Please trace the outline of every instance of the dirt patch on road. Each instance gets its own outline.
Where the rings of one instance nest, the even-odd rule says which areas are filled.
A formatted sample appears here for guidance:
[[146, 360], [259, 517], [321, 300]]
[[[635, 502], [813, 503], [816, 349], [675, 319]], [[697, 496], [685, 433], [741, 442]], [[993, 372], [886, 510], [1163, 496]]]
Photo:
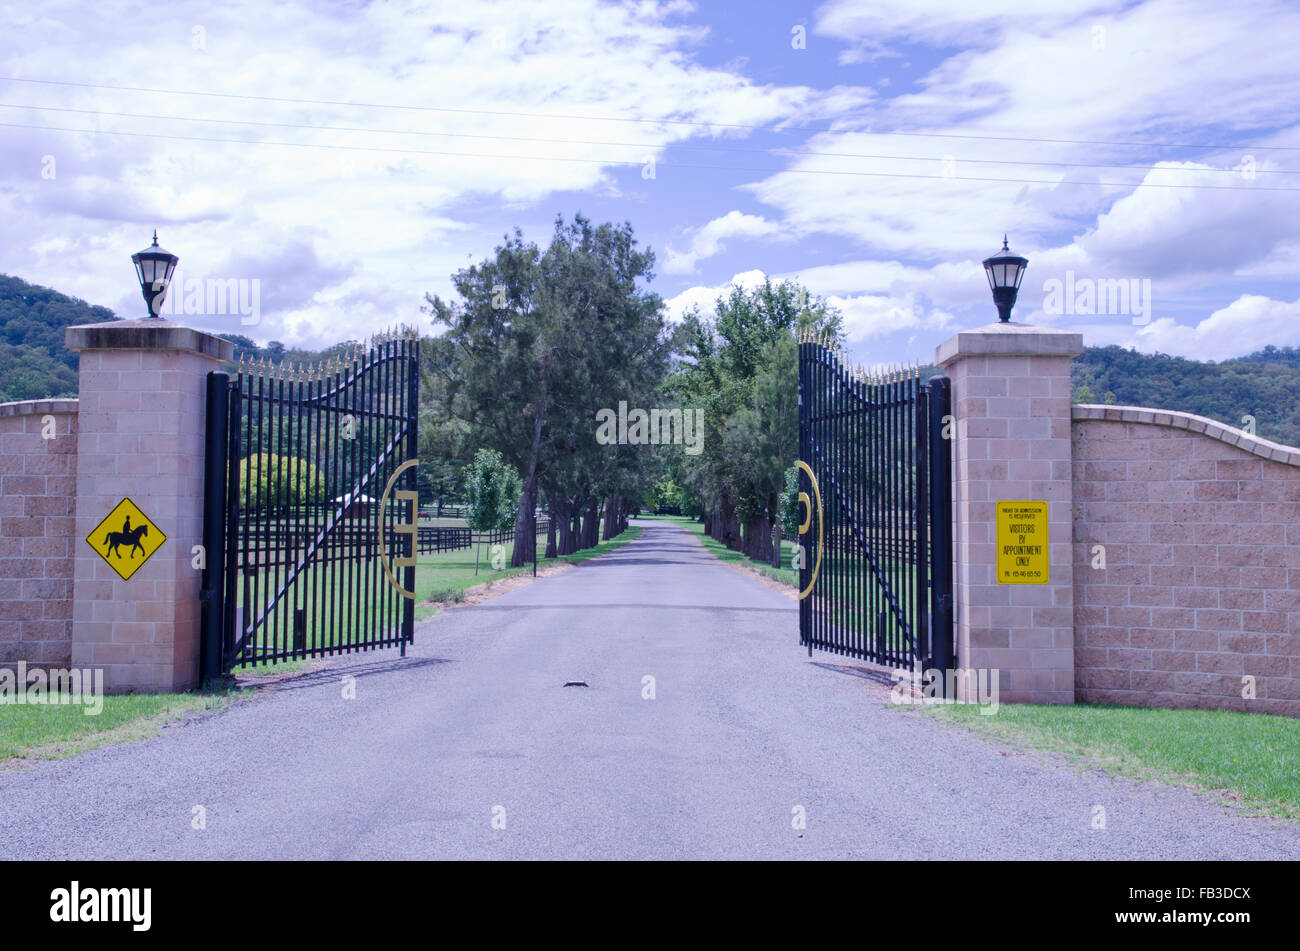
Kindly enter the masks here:
[[740, 573], [793, 600], [797, 600], [798, 590], [795, 586], [789, 585], [771, 577], [743, 562], [722, 562], [727, 566]]

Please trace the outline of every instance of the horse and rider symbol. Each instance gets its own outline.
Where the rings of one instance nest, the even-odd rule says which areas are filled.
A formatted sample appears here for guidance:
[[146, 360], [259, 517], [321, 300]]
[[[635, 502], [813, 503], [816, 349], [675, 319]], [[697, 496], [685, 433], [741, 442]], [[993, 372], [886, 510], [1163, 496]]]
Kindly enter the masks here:
[[147, 562], [154, 552], [166, 541], [166, 536], [130, 498], [123, 498], [89, 535], [87, 541], [114, 571], [125, 581]]

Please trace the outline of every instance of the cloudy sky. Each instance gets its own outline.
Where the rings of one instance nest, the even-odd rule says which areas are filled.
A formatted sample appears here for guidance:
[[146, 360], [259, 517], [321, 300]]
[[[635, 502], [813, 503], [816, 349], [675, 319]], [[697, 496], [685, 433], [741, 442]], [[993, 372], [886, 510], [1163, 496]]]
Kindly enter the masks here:
[[[138, 317], [143, 306], [128, 260], [157, 227], [162, 245], [180, 255], [184, 280], [259, 280], [260, 323], [246, 327], [238, 316], [179, 317], [196, 326], [318, 346], [398, 323], [418, 323], [423, 292], [449, 293], [451, 272], [488, 254], [510, 228], [543, 244], [557, 213], [628, 222], [659, 257], [654, 286], [675, 315], [696, 302], [706, 308], [731, 281], [795, 277], [845, 311], [850, 355], [865, 364], [930, 360], [935, 345], [958, 330], [997, 319], [979, 261], [999, 247], [1003, 231], [1030, 261], [1015, 319], [1081, 330], [1089, 344], [1116, 343], [1203, 359], [1223, 359], [1271, 345], [1300, 345], [1300, 85], [1293, 39], [1300, 34], [1300, 6], [1280, 0], [1051, 0], [831, 0], [821, 5], [755, 2], [531, 2], [142, 3], [0, 3], [0, 270]], [[1087, 286], [1136, 280], [1126, 314], [1085, 314]]]

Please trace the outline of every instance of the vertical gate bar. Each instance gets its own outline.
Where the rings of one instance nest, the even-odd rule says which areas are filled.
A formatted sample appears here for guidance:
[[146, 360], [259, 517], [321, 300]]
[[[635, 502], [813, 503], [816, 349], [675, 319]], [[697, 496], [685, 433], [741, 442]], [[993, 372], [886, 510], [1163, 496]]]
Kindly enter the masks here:
[[356, 402], [359, 384], [357, 356], [353, 350], [345, 378], [347, 401], [351, 435], [343, 448], [344, 456], [344, 476], [341, 484], [345, 485], [343, 514], [339, 526], [344, 530], [341, 539], [345, 547], [345, 553], [341, 624], [341, 633], [343, 652], [350, 652], [353, 633], [353, 610], [356, 561], [355, 516], [360, 500], [354, 492], [355, 457], [356, 447], [363, 430], [358, 414]]
[[325, 496], [328, 507], [327, 512], [333, 526], [328, 538], [325, 551], [329, 566], [327, 576], [328, 603], [325, 607], [327, 621], [329, 654], [335, 654], [340, 631], [339, 607], [341, 596], [341, 566], [339, 556], [339, 537], [345, 526], [341, 517], [335, 517], [335, 500], [340, 494], [341, 451], [343, 419], [344, 414], [340, 406], [343, 374], [342, 353], [335, 356], [327, 381], [329, 422], [326, 435], [326, 459]]
[[846, 632], [846, 653], [852, 657], [860, 656], [855, 608], [858, 579], [853, 557], [856, 546], [854, 527], [859, 513], [856, 503], [855, 437], [853, 423], [857, 404], [856, 399], [857, 386], [852, 364], [845, 364], [843, 368], [844, 376], [844, 398], [842, 430], [844, 444], [842, 452], [844, 479], [843, 495], [845, 500], [845, 516], [841, 525], [842, 568], [845, 580], [844, 613]]
[[865, 568], [867, 564], [866, 551], [869, 509], [869, 497], [866, 479], [867, 437], [866, 426], [869, 420], [869, 403], [870, 387], [868, 379], [864, 373], [859, 380], [860, 401], [857, 406], [855, 415], [856, 463], [857, 507], [859, 522], [860, 539], [857, 549], [855, 572], [860, 580], [857, 603], [857, 621], [860, 633], [859, 641], [861, 656], [864, 660], [869, 657], [870, 637], [867, 608], [871, 579]]
[[828, 510], [831, 516], [826, 541], [828, 576], [828, 634], [831, 652], [840, 654], [841, 625], [839, 615], [839, 581], [836, 544], [836, 531], [840, 518], [837, 501], [838, 497], [838, 414], [841, 394], [839, 385], [837, 360], [834, 349], [827, 350], [827, 384], [829, 396], [827, 419], [826, 471]]
[[[921, 587], [919, 579], [920, 563], [918, 540], [921, 529], [919, 514], [921, 486], [917, 482], [917, 458], [920, 452], [920, 423], [918, 417], [920, 388], [919, 383], [919, 372], [914, 372], [908, 394], [909, 414], [911, 420], [909, 439], [909, 463], [908, 476], [910, 485], [909, 506], [911, 529], [908, 538], [908, 556], [910, 584], [908, 609], [911, 614], [914, 640], [919, 649], [921, 616], [917, 608]], [[924, 638], [928, 643], [928, 634]]]
[[[421, 342], [417, 332], [413, 329], [411, 335], [404, 343], [408, 352], [404, 364], [407, 376], [406, 413], [407, 439], [407, 459], [418, 459], [418, 424]], [[403, 597], [403, 657], [406, 643], [413, 644], [415, 598]], [[416, 534], [410, 537], [411, 556], [418, 564], [419, 546], [419, 501], [417, 493], [412, 518], [416, 526]], [[405, 568], [403, 587], [414, 594], [416, 585], [417, 566]], [[536, 574], [536, 499], [530, 517], [533, 534], [533, 573]], [[417, 467], [412, 467], [407, 474], [407, 489], [414, 492], [418, 492]]]
[[956, 668], [958, 659], [953, 645], [952, 576], [952, 528], [951, 439], [944, 438], [944, 429], [951, 419], [950, 382], [947, 377], [941, 376], [931, 380], [930, 421], [931, 476], [930, 485], [932, 587], [931, 603], [933, 664], [936, 668], [945, 671]]
[[[871, 541], [873, 557], [878, 558], [883, 538], [883, 526], [881, 505], [883, 496], [882, 487], [884, 432], [884, 399], [881, 372], [878, 368], [872, 383], [873, 403], [871, 444]], [[871, 626], [872, 638], [872, 659], [877, 663], [884, 664], [883, 637], [881, 618], [883, 600], [881, 586], [881, 576], [872, 573], [872, 601], [868, 621]]]
[[928, 513], [929, 509], [929, 446], [928, 385], [921, 385], [918, 378], [915, 400], [916, 430], [916, 459], [914, 468], [916, 481], [915, 506], [916, 534], [915, 556], [917, 589], [914, 609], [917, 620], [917, 653], [924, 667], [934, 668], [931, 647], [929, 601], [930, 582]]
[[[809, 401], [806, 360], [808, 344], [801, 340], [797, 345], [797, 409], [799, 422], [798, 435], [798, 459], [807, 462], [809, 455], [808, 449]], [[800, 645], [807, 645], [811, 656], [811, 643], [809, 631], [809, 599], [805, 596], [798, 601]], [[806, 588], [811, 571], [809, 564], [810, 552], [805, 549], [798, 576], [798, 585], [801, 593]], [[803, 492], [807, 479], [802, 470], [797, 468], [797, 484], [799, 492]], [[809, 541], [809, 535], [796, 536], [796, 544], [811, 548], [803, 543]], [[806, 490], [811, 500], [811, 485]], [[809, 525], [811, 530], [811, 510], [809, 516]], [[800, 512], [800, 524], [803, 517]]]
[[897, 514], [899, 494], [898, 479], [899, 462], [898, 458], [899, 428], [897, 371], [891, 371], [889, 386], [889, 405], [890, 436], [888, 444], [889, 461], [888, 470], [890, 483], [889, 506], [890, 536], [886, 545], [886, 576], [893, 602], [887, 617], [890, 631], [891, 666], [898, 666], [901, 634], [894, 607], [897, 603], [898, 582], [897, 575], [897, 560], [893, 556], [899, 533]]
[[[360, 651], [373, 635], [374, 627], [372, 587], [370, 572], [376, 552], [372, 547], [375, 536], [371, 530], [379, 520], [375, 505], [367, 504], [366, 509], [365, 528], [362, 539], [363, 560], [356, 590], [358, 625], [355, 648]], [[357, 480], [361, 480], [368, 471], [368, 461], [374, 454], [377, 441], [383, 437], [382, 423], [374, 414], [376, 385], [381, 371], [372, 339], [363, 359], [362, 385], [362, 413], [369, 419], [365, 430], [373, 435], [361, 449], [356, 470]], [[376, 475], [382, 475], [382, 466], [376, 469]]]
[[[393, 404], [396, 364], [392, 357], [394, 346], [391, 341], [386, 340], [381, 344], [383, 372], [379, 404], [382, 408], [384, 416], [383, 429], [384, 435], [383, 446], [391, 445], [396, 436], [393, 418], [395, 411]], [[381, 565], [376, 564], [376, 587], [371, 591], [383, 613], [382, 624], [375, 629], [379, 637], [376, 642], [391, 643], [396, 637], [395, 596], [401, 597], [392, 586], [388, 584]], [[389, 532], [396, 523], [396, 499], [391, 499], [379, 514], [379, 531], [382, 535], [386, 547], [397, 540]], [[376, 487], [381, 491], [401, 460], [395, 448], [384, 468], [387, 475]], [[390, 558], [394, 556], [390, 549]]]
[[[259, 654], [264, 660], [266, 647], [265, 624], [262, 608], [261, 590], [265, 573], [270, 568], [265, 563], [268, 555], [263, 546], [268, 545], [266, 535], [268, 527], [267, 512], [269, 489], [265, 476], [265, 467], [270, 448], [263, 450], [262, 445], [266, 435], [266, 407], [265, 396], [266, 382], [264, 365], [258, 376], [258, 427], [257, 432], [258, 448], [256, 462], [256, 478], [249, 481], [256, 483], [257, 521], [254, 531], [254, 543], [257, 547], [253, 585], [253, 593], [256, 603], [251, 605], [254, 630], [249, 636], [256, 647], [260, 648]], [[247, 654], [255, 664], [258, 659], [255, 655]]]
[[880, 388], [881, 410], [880, 416], [879, 447], [878, 498], [879, 542], [876, 552], [879, 568], [878, 578], [880, 587], [879, 603], [876, 615], [879, 627], [878, 634], [878, 649], [882, 663], [888, 665], [890, 658], [890, 641], [888, 625], [887, 570], [884, 554], [888, 547], [889, 533], [888, 506], [890, 497], [889, 484], [889, 452], [890, 418], [888, 368], [882, 370]]
[[305, 613], [302, 622], [304, 626], [300, 637], [298, 629], [298, 613], [303, 579], [301, 574], [294, 574], [299, 560], [304, 555], [299, 530], [300, 509], [296, 503], [300, 500], [301, 486], [301, 454], [303, 450], [301, 431], [301, 405], [302, 385], [297, 368], [291, 368], [289, 383], [290, 396], [287, 411], [290, 481], [287, 493], [287, 528], [290, 554], [287, 567], [286, 584], [291, 586], [285, 593], [286, 606], [291, 613], [293, 624], [293, 654], [298, 657], [305, 648]]
[[[374, 430], [379, 434], [362, 463], [362, 469], [368, 468], [368, 459], [375, 458], [376, 469], [372, 492], [382, 493], [389, 471], [391, 457], [380, 463], [377, 457], [380, 448], [388, 446], [388, 434], [385, 407], [388, 362], [385, 358], [386, 345], [381, 339], [372, 349], [374, 368], [373, 386], [366, 408], [374, 414]], [[371, 557], [367, 559], [365, 580], [363, 588], [364, 614], [367, 619], [367, 629], [363, 633], [363, 644], [368, 647], [381, 643], [385, 639], [384, 612], [387, 601], [386, 595], [375, 586], [375, 569], [379, 554], [379, 539], [386, 529], [386, 504], [370, 514], [373, 530], [366, 541], [374, 546]]]
[[837, 524], [837, 541], [840, 582], [840, 613], [842, 633], [841, 637], [842, 651], [847, 656], [854, 656], [854, 636], [851, 611], [853, 578], [850, 559], [851, 523], [856, 514], [853, 509], [851, 488], [852, 470], [852, 439], [850, 425], [852, 406], [852, 386], [849, 366], [841, 359], [838, 369], [839, 406], [837, 415], [838, 445], [837, 450], [838, 462], [837, 467], [840, 490], [836, 495], [841, 499], [840, 514]]
[[[367, 385], [371, 372], [369, 368], [369, 345], [363, 344], [353, 394], [358, 422], [358, 434], [351, 444], [352, 459], [350, 481], [356, 492], [354, 504], [362, 506], [360, 510], [363, 514], [360, 522], [354, 521], [351, 525], [354, 549], [353, 577], [349, 593], [352, 620], [348, 630], [349, 653], [358, 648], [364, 625], [362, 610], [361, 593], [364, 588], [364, 573], [366, 558], [366, 537], [370, 511], [369, 505], [362, 503], [362, 469], [364, 462], [363, 446], [372, 442], [373, 421], [367, 414]], [[365, 444], [361, 443], [361, 434], [365, 435]]]
[[872, 384], [870, 371], [863, 371], [860, 387], [861, 398], [855, 417], [855, 434], [857, 443], [856, 472], [860, 541], [857, 547], [857, 560], [855, 570], [861, 580], [858, 606], [859, 624], [861, 632], [861, 655], [864, 660], [871, 659], [871, 628], [869, 608], [873, 583], [869, 568], [868, 552], [871, 542], [871, 498], [869, 477], [870, 463], [870, 431], [872, 412]]
[[[245, 631], [250, 630], [255, 614], [255, 609], [253, 601], [254, 595], [253, 589], [256, 583], [256, 573], [245, 568], [243, 575], [243, 585], [244, 593], [242, 625]], [[244, 654], [247, 658], [247, 649]]]
[[[322, 408], [321, 399], [322, 364], [318, 361], [311, 369], [308, 385], [308, 403], [310, 410], [308, 421], [308, 438], [313, 469], [309, 469], [310, 479], [309, 536], [313, 541], [319, 537], [321, 526], [320, 495], [324, 487], [323, 465], [320, 457]], [[319, 543], [314, 554], [310, 587], [312, 641], [319, 654], [323, 654], [324, 641], [323, 637], [321, 601], [324, 580], [321, 573], [324, 569], [323, 548]]]
[[[812, 361], [810, 367], [813, 383], [812, 445], [816, 447], [813, 453], [819, 453], [824, 445], [821, 417], [823, 413], [825, 402], [822, 373], [821, 354], [821, 347], [819, 343], [813, 343], [811, 350]], [[813, 600], [812, 609], [813, 645], [821, 648], [822, 638], [822, 597], [824, 586], [820, 564], [811, 595]], [[817, 455], [812, 455], [809, 463], [815, 473], [824, 473]], [[810, 542], [815, 542], [818, 536], [812, 535], [810, 525]], [[819, 519], [824, 515], [824, 507], [822, 511], [815, 513]], [[823, 526], [819, 524], [818, 531], [824, 537]], [[815, 554], [820, 558], [821, 550], [820, 546]]]
[[[876, 404], [872, 440], [873, 474], [872, 480], [873, 500], [873, 554], [878, 560], [884, 543], [884, 488], [886, 425], [887, 410], [883, 368], [878, 370], [874, 389]], [[874, 601], [871, 617], [876, 662], [882, 664], [886, 663], [883, 617], [885, 603], [883, 587], [883, 574], [875, 572], [873, 588]]]
[[[388, 615], [392, 590], [383, 577], [383, 572], [378, 563], [380, 547], [378, 542], [381, 537], [387, 545], [392, 503], [383, 506], [376, 514], [375, 551], [370, 563], [371, 576], [367, 593], [371, 601], [372, 622], [369, 643], [373, 646], [389, 640]], [[374, 407], [379, 414], [377, 427], [381, 435], [378, 446], [370, 451], [375, 453], [391, 444], [389, 408], [391, 362], [388, 358], [389, 343], [382, 337], [378, 347], [378, 373]], [[390, 453], [381, 466], [377, 468], [374, 489], [381, 493], [394, 467], [395, 457]]]
[[846, 650], [849, 656], [860, 657], [859, 635], [855, 607], [859, 577], [855, 568], [856, 534], [854, 530], [860, 511], [856, 503], [856, 437], [854, 424], [857, 405], [857, 384], [852, 364], [844, 367], [845, 380], [842, 431], [844, 439], [842, 454], [844, 478], [843, 494], [845, 512], [841, 524], [842, 569], [845, 581], [844, 613], [846, 628]]
[[[813, 446], [818, 444], [817, 418], [820, 404], [819, 387], [815, 357], [817, 351], [815, 341], [808, 344], [809, 415], [809, 450], [808, 463], [814, 473], [820, 470], [813, 453]], [[815, 645], [818, 631], [818, 581], [813, 579], [810, 568], [809, 582], [811, 586], [808, 599], [809, 603], [809, 652], [810, 656]], [[814, 547], [816, 543], [814, 528], [810, 519], [808, 559], [810, 565], [815, 564], [816, 551]], [[815, 506], [816, 501], [811, 479], [809, 479], [807, 491]], [[821, 514], [814, 510], [811, 515], [818, 518]]]
[[899, 652], [898, 659], [900, 665], [910, 663], [912, 653], [910, 619], [907, 614], [908, 568], [904, 559], [905, 543], [910, 519], [908, 506], [908, 478], [907, 461], [909, 457], [908, 448], [908, 402], [906, 396], [908, 385], [902, 370], [897, 385], [897, 406], [898, 432], [896, 444], [896, 477], [898, 489], [895, 506], [898, 534], [895, 540], [895, 554], [894, 563], [897, 581], [896, 598], [899, 610], [897, 620]]
[[834, 653], [843, 655], [844, 651], [843, 622], [841, 611], [843, 600], [843, 580], [839, 562], [838, 532], [844, 516], [839, 503], [840, 474], [842, 470], [840, 456], [842, 443], [840, 426], [843, 392], [838, 353], [831, 349], [829, 381], [832, 397], [829, 425], [830, 431], [830, 441], [827, 470], [833, 491], [829, 493], [834, 511], [828, 545], [831, 557], [830, 591], [831, 607], [831, 636]]
[[854, 640], [854, 655], [864, 660], [866, 654], [865, 628], [863, 623], [862, 602], [866, 578], [861, 571], [863, 554], [861, 538], [863, 507], [861, 458], [863, 442], [861, 428], [864, 384], [859, 373], [854, 373], [854, 397], [850, 419], [851, 458], [852, 470], [851, 481], [854, 516], [857, 528], [849, 546], [849, 559], [848, 568], [854, 581], [852, 612], [855, 635]]
[[[395, 500], [391, 500], [376, 513], [375, 551], [368, 570], [374, 571], [374, 577], [368, 581], [367, 595], [371, 601], [372, 622], [368, 643], [374, 645], [385, 643], [389, 639], [388, 612], [392, 590], [382, 577], [383, 573], [377, 564], [380, 548], [378, 542], [382, 538], [386, 546], [389, 541], [390, 514]], [[388, 358], [389, 345], [382, 337], [377, 349], [377, 383], [373, 409], [379, 413], [376, 427], [380, 434], [379, 447], [390, 446], [388, 402], [390, 394], [390, 362]], [[392, 471], [394, 459], [391, 454], [376, 470], [375, 490], [381, 493]]]
[[[275, 480], [275, 500], [276, 552], [274, 582], [270, 588], [271, 597], [275, 597], [281, 586], [281, 567], [288, 555], [287, 512], [288, 485], [285, 476], [289, 475], [286, 455], [288, 451], [288, 427], [286, 415], [285, 370], [283, 357], [277, 367], [275, 386], [275, 462], [270, 474]], [[292, 620], [286, 598], [277, 598], [272, 607], [273, 616], [274, 658], [279, 661], [289, 655], [290, 636]]]
[[895, 666], [902, 666], [910, 656], [910, 647], [907, 642], [907, 627], [906, 620], [902, 613], [906, 606], [904, 594], [905, 588], [905, 571], [901, 557], [902, 542], [905, 530], [905, 507], [906, 491], [904, 487], [906, 423], [903, 374], [901, 368], [896, 370], [894, 384], [894, 407], [895, 433], [893, 445], [893, 476], [895, 488], [892, 507], [895, 527], [891, 562], [893, 582], [892, 587], [895, 601], [894, 626], [896, 634]]
[[240, 386], [241, 375], [237, 372], [234, 383], [230, 385], [228, 393], [227, 504], [227, 522], [224, 589], [225, 593], [225, 611], [222, 624], [222, 673], [227, 673], [233, 662], [237, 597], [237, 573], [242, 552], [239, 543], [242, 512], [240, 508], [240, 467], [242, 424], [242, 404]]
[[[819, 459], [829, 460], [829, 428], [827, 414], [832, 405], [831, 394], [828, 390], [827, 350], [819, 344], [818, 355], [819, 392], [821, 402], [818, 424], [818, 435]], [[829, 567], [824, 560], [818, 582], [818, 606], [819, 646], [826, 648], [829, 643], [829, 620], [830, 594], [826, 572]], [[833, 476], [828, 467], [821, 467], [822, 475], [820, 479], [829, 489], [833, 484]], [[823, 532], [824, 550], [829, 548], [830, 533]], [[824, 509], [825, 514], [830, 515], [829, 502]], [[833, 491], [827, 491], [826, 495], [833, 498]]]
[[913, 418], [912, 377], [910, 369], [905, 369], [901, 395], [901, 411], [903, 419], [903, 432], [901, 448], [901, 457], [902, 468], [900, 473], [903, 489], [901, 504], [901, 519], [904, 531], [900, 542], [899, 561], [902, 567], [902, 588], [899, 595], [899, 599], [910, 641], [906, 657], [909, 667], [914, 659], [916, 642], [915, 615], [912, 604], [914, 567], [911, 556], [911, 542], [914, 533], [912, 500], [913, 484]]
[[224, 616], [224, 562], [226, 517], [227, 423], [229, 377], [224, 373], [210, 370], [206, 379], [203, 544], [202, 598], [200, 626], [200, 685], [219, 675], [221, 666], [222, 624]]
[[[380, 548], [378, 542], [381, 537], [388, 543], [388, 531], [391, 520], [392, 501], [376, 513], [375, 553], [369, 568], [373, 574], [368, 591], [372, 604], [373, 619], [369, 641], [373, 646], [387, 642], [390, 636], [388, 626], [391, 588], [383, 577], [383, 572], [378, 562]], [[382, 338], [378, 348], [378, 373], [374, 407], [380, 414], [377, 427], [381, 435], [379, 447], [387, 447], [391, 442], [390, 422], [388, 410], [391, 362], [388, 358], [389, 344]], [[393, 470], [395, 458], [391, 452], [376, 472], [375, 490], [381, 492]]]

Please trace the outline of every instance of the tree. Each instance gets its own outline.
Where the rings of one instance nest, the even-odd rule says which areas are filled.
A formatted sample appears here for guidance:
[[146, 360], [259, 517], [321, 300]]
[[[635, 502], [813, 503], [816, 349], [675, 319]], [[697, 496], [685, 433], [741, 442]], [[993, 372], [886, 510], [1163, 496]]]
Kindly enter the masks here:
[[240, 460], [240, 477], [241, 492], [246, 491], [255, 508], [276, 508], [322, 501], [325, 493], [325, 482], [319, 468], [304, 459], [269, 453], [257, 453]]
[[[471, 530], [477, 533], [503, 531], [513, 525], [521, 491], [520, 476], [514, 468], [505, 463], [500, 453], [489, 449], [480, 449], [464, 473], [464, 493], [467, 505], [467, 521]], [[476, 552], [476, 576], [479, 569], [480, 542]]]
[[452, 301], [426, 295], [427, 311], [446, 328], [426, 391], [438, 394], [440, 412], [465, 423], [467, 445], [495, 449], [522, 474], [513, 566], [532, 558], [532, 518], [543, 489], [563, 547], [575, 545], [576, 524], [584, 541], [595, 544], [602, 500], [610, 523], [623, 520], [619, 493], [629, 492], [628, 454], [595, 442], [594, 410], [655, 392], [666, 369], [668, 348], [660, 299], [637, 285], [652, 278], [653, 252], [637, 250], [630, 224], [596, 226], [579, 214], [569, 223], [557, 217], [551, 243], [544, 252], [514, 231], [489, 259], [452, 275], [459, 299]]
[[727, 546], [776, 564], [781, 555], [780, 534], [771, 539], [785, 473], [797, 453], [797, 391], [796, 334], [807, 331], [838, 339], [842, 319], [837, 310], [796, 284], [767, 282], [754, 289], [733, 286], [727, 296], [718, 298], [712, 319], [693, 312], [683, 323], [685, 357], [674, 369], [672, 386], [687, 404], [704, 408], [707, 432], [703, 452], [680, 463], [673, 476], [699, 502], [707, 533]]

